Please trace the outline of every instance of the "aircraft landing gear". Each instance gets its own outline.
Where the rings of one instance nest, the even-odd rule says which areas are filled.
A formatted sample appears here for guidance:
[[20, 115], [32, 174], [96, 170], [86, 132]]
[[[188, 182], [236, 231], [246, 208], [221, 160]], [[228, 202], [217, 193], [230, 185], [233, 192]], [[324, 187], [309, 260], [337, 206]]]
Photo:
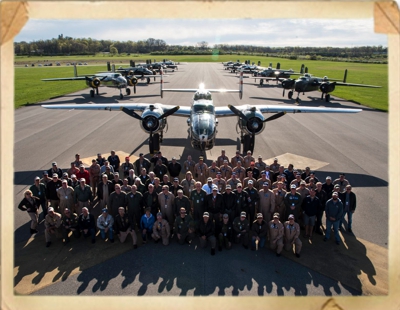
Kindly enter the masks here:
[[293, 91], [289, 91], [288, 94], [288, 99], [292, 99], [293, 93]]
[[325, 96], [325, 101], [328, 102], [330, 101], [330, 96], [331, 95], [327, 94]]
[[151, 83], [150, 82], [150, 78], [147, 78], [147, 84]]
[[95, 92], [92, 88], [92, 90], [90, 90], [90, 97], [92, 97], [93, 98], [95, 94]]
[[120, 89], [120, 99], [124, 99], [122, 98], [124, 97], [122, 93], [122, 89], [120, 87], [119, 91]]
[[126, 88], [126, 94], [129, 96], [131, 94], [131, 90], [128, 88]]
[[263, 79], [260, 79], [260, 81], [259, 85], [262, 86], [263, 84]]
[[255, 135], [245, 134], [243, 136], [243, 133], [241, 138], [242, 146], [242, 153], [246, 155], [247, 151], [251, 151], [253, 154], [255, 143]]

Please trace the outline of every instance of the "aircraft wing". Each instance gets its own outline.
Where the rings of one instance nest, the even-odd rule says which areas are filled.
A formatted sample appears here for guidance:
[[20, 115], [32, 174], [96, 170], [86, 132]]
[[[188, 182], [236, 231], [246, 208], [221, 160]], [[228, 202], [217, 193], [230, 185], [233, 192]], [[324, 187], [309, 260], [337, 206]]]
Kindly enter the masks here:
[[350, 86], [359, 87], [376, 88], [381, 88], [381, 86], [370, 85], [362, 84], [355, 84], [349, 83], [337, 82], [334, 84], [342, 86]]
[[[265, 105], [243, 105], [234, 107], [241, 111], [242, 112], [254, 107], [258, 109], [262, 113], [277, 113], [281, 112], [290, 113], [357, 113], [362, 111], [362, 109], [337, 108], [329, 108], [309, 107], [305, 107], [299, 106], [295, 107], [291, 106], [266, 105]], [[215, 107], [216, 117], [222, 117], [235, 116], [235, 114], [227, 107]]]
[[42, 81], [52, 81], [69, 80], [86, 80], [86, 76], [77, 76], [79, 77], [75, 77], [59, 78], [54, 78], [46, 79], [42, 79]]
[[159, 75], [143, 75], [135, 74], [134, 76], [138, 78], [143, 78], [152, 77], [156, 78], [167, 77], [170, 75], [161, 75], [163, 76]]
[[[164, 112], [171, 109], [176, 106], [170, 105], [166, 105], [159, 103], [151, 104], [145, 103], [123, 104], [109, 103], [111, 104], [77, 104], [69, 105], [71, 104], [65, 105], [62, 104], [58, 105], [40, 105], [44, 108], [49, 109], [55, 109], [78, 110], [95, 110], [116, 111], [120, 111], [122, 107], [130, 110], [142, 112], [145, 110], [150, 108], [150, 106], [161, 107]], [[173, 115], [177, 116], [186, 117], [190, 116], [190, 107], [186, 106], [181, 106]]]

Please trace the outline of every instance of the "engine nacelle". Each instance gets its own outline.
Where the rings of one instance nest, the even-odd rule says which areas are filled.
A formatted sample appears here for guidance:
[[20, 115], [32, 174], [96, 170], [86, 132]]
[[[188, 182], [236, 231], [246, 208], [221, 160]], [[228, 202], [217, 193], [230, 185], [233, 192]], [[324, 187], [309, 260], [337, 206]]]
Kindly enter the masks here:
[[143, 119], [140, 123], [141, 127], [145, 132], [150, 133], [150, 132], [155, 133], [161, 132], [165, 127], [166, 125], [166, 118], [159, 120], [158, 119], [163, 113], [163, 109], [155, 108], [154, 106], [150, 106], [150, 108], [145, 110], [142, 114], [141, 116]]
[[282, 87], [285, 89], [293, 89], [295, 84], [295, 80], [293, 79], [286, 79], [282, 81]]
[[327, 82], [322, 83], [319, 87], [320, 91], [324, 93], [328, 93], [333, 91], [335, 88], [335, 83]]
[[238, 124], [241, 130], [247, 134], [253, 134], [253, 132], [257, 135], [263, 131], [265, 126], [264, 119], [265, 119], [261, 112], [252, 108], [252, 109], [245, 111], [243, 111], [244, 115], [248, 118], [248, 121], [245, 120], [240, 118], [238, 122]]
[[93, 88], [98, 88], [100, 86], [101, 82], [99, 78], [96, 77], [92, 79], [88, 79], [87, 81], [87, 85]]
[[126, 77], [128, 85], [130, 86], [134, 86], [138, 83], [138, 79], [134, 76], [128, 76]]

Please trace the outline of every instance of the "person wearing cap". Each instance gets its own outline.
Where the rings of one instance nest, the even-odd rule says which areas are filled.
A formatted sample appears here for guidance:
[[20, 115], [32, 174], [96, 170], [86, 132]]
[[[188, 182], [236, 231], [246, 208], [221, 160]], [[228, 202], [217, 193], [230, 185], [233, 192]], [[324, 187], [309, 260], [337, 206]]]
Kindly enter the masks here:
[[256, 188], [259, 190], [263, 188], [264, 184], [264, 183], [268, 183], [268, 188], [271, 189], [272, 187], [272, 183], [271, 179], [267, 178], [266, 176], [266, 172], [264, 171], [261, 172], [261, 177], [257, 179], [258, 180], [254, 183]]
[[276, 249], [276, 255], [279, 257], [281, 254], [284, 244], [283, 245], [284, 226], [279, 220], [279, 213], [273, 213], [273, 218], [269, 223], [268, 228], [269, 226], [269, 235], [270, 247], [271, 251]]
[[79, 185], [79, 181], [74, 173], [73, 175], [72, 173], [69, 185], [70, 186], [73, 188], [74, 188]]
[[[147, 174], [147, 172], [146, 168], [142, 168], [140, 171], [140, 175], [138, 177], [143, 184], [144, 186], [149, 178], [149, 174]], [[130, 185], [134, 185], [132, 184], [134, 183], [130, 184]], [[135, 181], [134, 179], [133, 181]], [[128, 178], [129, 180], [129, 177]]]
[[211, 166], [208, 167], [207, 174], [208, 177], [214, 179], [216, 178], [218, 172], [220, 172], [220, 168], [216, 165], [216, 161], [212, 161], [212, 162]]
[[247, 199], [248, 215], [249, 221], [252, 221], [255, 217], [256, 210], [258, 209], [259, 201], [260, 199], [258, 191], [253, 185], [254, 185], [252, 180], [249, 180], [248, 185], [243, 191], [247, 192], [248, 196]]
[[97, 186], [100, 181], [100, 166], [96, 161], [95, 159], [92, 159], [92, 164], [89, 168], [88, 170], [89, 174], [90, 185], [92, 189], [93, 196], [95, 197], [96, 195], [97, 190]]
[[79, 218], [76, 213], [73, 213], [70, 209], [66, 208], [63, 212], [62, 221], [62, 226], [63, 242], [65, 246], [70, 241], [69, 236], [70, 232], [73, 232], [72, 233], [75, 238], [79, 238], [81, 234], [80, 235], [79, 222]]
[[129, 193], [131, 191], [131, 187], [128, 183], [128, 179], [126, 177], [123, 181], [123, 185], [121, 187], [121, 191], [126, 192], [124, 193]]
[[267, 181], [262, 184], [263, 185], [262, 189], [258, 192], [259, 198], [259, 203], [258, 212], [263, 214], [263, 218], [264, 218], [266, 222], [268, 222], [272, 219], [272, 215], [275, 211], [275, 196], [273, 192], [269, 188], [269, 182]]
[[274, 174], [278, 172], [279, 170], [280, 164], [278, 162], [278, 158], [274, 158], [273, 162], [274, 163], [270, 164], [270, 171]]
[[225, 191], [222, 195], [224, 208], [223, 213], [228, 215], [228, 216], [231, 221], [236, 218], [236, 210], [235, 205], [236, 207], [236, 195], [234, 194], [230, 185], [227, 185]]
[[295, 178], [291, 181], [290, 185], [295, 184], [297, 189], [298, 187], [299, 189], [301, 182], [305, 182], [304, 183], [306, 182], [301, 179], [301, 174], [296, 172], [294, 172]]
[[230, 185], [232, 190], [235, 190], [236, 189], [238, 184], [241, 183], [240, 179], [238, 179], [235, 172], [232, 172], [231, 178], [227, 180], [226, 185]]
[[226, 183], [224, 179], [221, 176], [221, 172], [218, 172], [216, 176], [217, 177], [213, 179], [213, 184], [218, 187], [218, 192], [222, 194], [225, 192]]
[[232, 172], [236, 173], [236, 177], [243, 183], [243, 181], [246, 176], [246, 171], [244, 167], [242, 166], [242, 162], [240, 161], [238, 161], [236, 165], [237, 166], [232, 169]]
[[306, 183], [306, 187], [309, 191], [312, 187], [315, 191], [317, 188], [316, 183], [314, 178], [310, 178], [309, 181], [309, 183], [306, 182], [307, 184]]
[[343, 205], [341, 201], [338, 197], [338, 193], [334, 191], [332, 194], [332, 198], [327, 201], [326, 204], [325, 208], [326, 220], [326, 229], [324, 241], [326, 241], [330, 239], [331, 227], [333, 226], [336, 242], [337, 245], [340, 245], [340, 241], [339, 230], [340, 220], [342, 219], [343, 215]]
[[302, 204], [303, 216], [303, 220], [305, 227], [305, 238], [309, 238], [312, 239], [313, 230], [314, 230], [315, 221], [318, 210], [320, 207], [321, 203], [318, 197], [316, 197], [316, 193], [314, 189], [312, 187], [309, 192], [309, 195], [303, 200]]
[[148, 190], [143, 194], [143, 199], [144, 207], [145, 209], [150, 208], [152, 214], [154, 219], [156, 218], [156, 215], [159, 211], [160, 206], [158, 200], [158, 195], [154, 189], [154, 185], [153, 184], [149, 184], [148, 186]]
[[290, 184], [293, 179], [295, 178], [294, 173], [294, 169], [292, 168], [294, 168], [293, 164], [289, 164], [287, 169], [284, 170], [284, 174], [286, 175], [286, 178], [289, 184]]
[[71, 168], [67, 170], [67, 173], [69, 177], [72, 177], [70, 176], [79, 172], [79, 168], [75, 166], [75, 162], [71, 162], [70, 167]]
[[169, 179], [169, 177], [166, 173], [164, 176], [163, 174], [162, 181], [161, 183], [160, 181], [160, 185], [162, 186], [167, 185], [169, 189], [170, 186], [172, 186], [172, 184]]
[[61, 181], [65, 181], [63, 180], [67, 181], [68, 186], [70, 186], [71, 182], [71, 180], [68, 176], [68, 174], [69, 173], [65, 172], [63, 174], [63, 178], [62, 176]]
[[301, 196], [303, 201], [309, 194], [309, 191], [307, 187], [306, 189], [306, 182], [302, 180], [300, 183], [300, 187], [296, 188], [296, 190]]
[[284, 247], [286, 251], [293, 251], [293, 244], [295, 247], [295, 254], [299, 259], [302, 246], [302, 243], [299, 237], [300, 235], [300, 228], [299, 224], [294, 221], [294, 215], [290, 214], [287, 221], [284, 224]]
[[171, 227], [172, 227], [175, 219], [174, 217], [175, 213], [174, 202], [175, 197], [169, 190], [169, 186], [167, 185], [163, 185], [162, 188], [162, 192], [158, 194], [158, 200], [160, 208], [160, 212], [162, 213], [162, 217], [168, 221]]
[[257, 181], [253, 176], [253, 170], [252, 172], [251, 170], [247, 172], [247, 176], [248, 177], [244, 178], [243, 183], [242, 183], [245, 188], [248, 186], [248, 182], [251, 180], [253, 182], [253, 186], [257, 189], [258, 189], [257, 186]]
[[115, 233], [118, 237], [121, 243], [124, 243], [126, 239], [129, 234], [131, 235], [133, 244], [133, 248], [136, 249], [137, 247], [137, 236], [135, 230], [135, 229], [131, 227], [135, 225], [134, 224], [132, 225], [130, 218], [123, 207], [118, 208], [118, 213], [115, 217], [114, 222], [114, 231]]
[[186, 213], [187, 214], [191, 214], [191, 206], [189, 198], [185, 195], [183, 194], [183, 190], [178, 188], [177, 195], [174, 200], [174, 213], [177, 218], [180, 214], [180, 210], [183, 208], [185, 209]]
[[125, 162], [121, 164], [118, 171], [119, 171], [120, 175], [124, 177], [125, 178], [129, 176], [129, 170], [134, 168], [133, 164], [130, 161], [130, 157], [128, 156], [125, 157]]
[[96, 230], [96, 222], [93, 214], [90, 214], [88, 208], [83, 206], [82, 211], [82, 212], [79, 216], [78, 222], [79, 224], [79, 228], [85, 238], [86, 238], [91, 235], [92, 244], [96, 242], [95, 238]]
[[202, 186], [202, 188], [207, 194], [207, 195], [211, 194], [214, 186], [213, 185], [213, 180], [210, 176], [208, 179], [207, 177], [207, 183]]
[[187, 171], [185, 175], [185, 177], [180, 183], [183, 188], [184, 195], [185, 195], [189, 198], [190, 198], [191, 192], [195, 189], [195, 185], [196, 181], [193, 178], [192, 172], [191, 171]]
[[314, 227], [314, 232], [315, 232], [320, 235], [322, 235], [323, 234], [322, 221], [323, 214], [325, 210], [325, 206], [327, 201], [327, 194], [322, 188], [322, 183], [317, 181], [316, 186], [316, 197], [318, 197], [320, 201], [320, 203], [319, 207], [317, 211], [316, 219], [316, 223]]
[[161, 151], [159, 151], [150, 159], [151, 163], [153, 163], [153, 167], [155, 167], [155, 164], [156, 166], [158, 160], [161, 160], [162, 164], [166, 166], [167, 168], [168, 164], [168, 160], [167, 158], [163, 156]]
[[120, 163], [120, 159], [118, 155], [117, 156], [114, 150], [112, 150], [110, 155], [107, 159], [111, 166], [113, 167], [114, 171], [115, 172], [119, 171]]
[[51, 167], [48, 171], [48, 175], [51, 176], [56, 173], [58, 178], [62, 178], [63, 173], [62, 169], [61, 169], [57, 167], [57, 163], [55, 162], [52, 163], [52, 169]]
[[163, 216], [161, 212], [158, 212], [157, 215], [156, 220], [153, 226], [153, 232], [151, 236], [155, 241], [156, 244], [161, 238], [162, 240], [163, 245], [169, 245], [169, 240], [171, 233], [170, 225], [167, 220], [163, 219]]
[[234, 241], [237, 245], [241, 243], [245, 249], [248, 249], [250, 228], [249, 223], [249, 222], [246, 218], [246, 212], [242, 211], [239, 216], [234, 219], [232, 226], [233, 226], [234, 234]]
[[208, 168], [206, 164], [205, 162], [204, 164], [204, 160], [203, 156], [200, 156], [199, 158], [199, 162], [195, 165], [194, 170], [194, 179], [195, 177], [196, 181], [200, 181], [203, 184], [205, 184], [207, 179], [208, 171], [207, 173]]
[[169, 190], [174, 196], [174, 197], [178, 196], [178, 191], [181, 190], [183, 191], [184, 187], [179, 184], [179, 179], [180, 178], [176, 177], [173, 179], [173, 183], [169, 186]]
[[134, 163], [135, 169], [136, 167], [135, 171], [139, 172], [140, 171], [144, 168], [146, 169], [146, 172], [150, 171], [151, 166], [151, 162], [146, 158], [145, 158], [143, 153], [141, 153], [140, 152], [139, 157]]
[[229, 165], [229, 161], [228, 160], [224, 160], [223, 163], [224, 164], [220, 166], [221, 178], [225, 180], [226, 181], [230, 179], [232, 175], [232, 169]]
[[111, 216], [114, 217], [118, 214], [118, 211], [119, 207], [124, 207], [122, 208], [126, 209], [127, 201], [126, 195], [127, 195], [123, 190], [122, 192], [121, 185], [119, 184], [115, 184], [114, 187], [114, 192], [111, 193], [109, 198], [109, 202], [108, 211]]
[[254, 251], [258, 248], [262, 248], [265, 246], [265, 242], [267, 237], [268, 229], [268, 224], [264, 221], [262, 213], [257, 213], [256, 220], [252, 223], [251, 230], [251, 237], [252, 245], [251, 249]]
[[206, 206], [207, 192], [203, 189], [201, 187], [201, 182], [196, 182], [195, 185], [195, 189], [191, 192], [190, 196], [192, 213], [193, 214], [193, 218], [196, 222], [197, 223], [202, 220], [203, 213], [205, 212]]
[[40, 205], [40, 198], [33, 195], [31, 190], [26, 190], [24, 193], [24, 197], [19, 204], [18, 207], [21, 211], [26, 211], [30, 217], [31, 218], [30, 233], [33, 234], [39, 232], [37, 231], [38, 219], [39, 215], [38, 214], [38, 209]]
[[113, 166], [111, 166], [108, 160], [105, 160], [104, 163], [104, 165], [100, 166], [100, 173], [103, 174], [107, 172], [107, 167], [109, 171], [109, 173], [114, 173], [114, 169]]
[[216, 235], [218, 238], [218, 250], [222, 252], [222, 247], [225, 247], [225, 249], [231, 249], [233, 240], [233, 235], [234, 233], [231, 221], [230, 222], [228, 214], [223, 214], [222, 219], [215, 222], [215, 225]]
[[105, 174], [103, 174], [101, 179], [103, 180], [98, 184], [97, 189], [97, 197], [99, 201], [99, 205], [101, 209], [106, 207], [108, 204], [110, 194], [114, 191], [114, 187], [111, 181], [107, 179], [109, 177]]
[[240, 155], [240, 151], [238, 149], [236, 152], [236, 155], [231, 158], [231, 167], [235, 167], [237, 166], [237, 162], [243, 162], [244, 160], [244, 158]]
[[252, 152], [251, 151], [247, 151], [246, 156], [243, 157], [243, 162], [242, 160], [243, 166], [245, 169], [249, 168], [252, 162], [254, 163], [255, 162], [255, 158], [252, 156]]
[[104, 165], [106, 160], [105, 157], [102, 157], [101, 153], [98, 153], [96, 159], [96, 161], [99, 165], [101, 167]]
[[127, 193], [126, 198], [127, 212], [129, 220], [131, 224], [131, 229], [135, 231], [135, 222], [139, 230], [140, 226], [140, 220], [144, 213], [144, 201], [143, 194], [139, 191], [137, 190], [137, 186], [132, 184], [131, 191]]
[[213, 187], [211, 194], [207, 194], [206, 205], [206, 210], [209, 214], [210, 216], [210, 220], [214, 220], [216, 224], [220, 219], [220, 216], [222, 216], [224, 210], [223, 199], [222, 194], [218, 193], [218, 188], [214, 184]]
[[345, 192], [347, 184], [348, 185], [350, 185], [349, 181], [346, 178], [345, 180], [345, 175], [344, 173], [340, 173], [339, 176], [339, 178], [335, 179], [333, 182], [334, 185], [338, 184], [340, 187], [340, 193]]
[[91, 205], [93, 201], [93, 197], [92, 192], [90, 186], [86, 184], [86, 180], [83, 178], [80, 179], [80, 183], [74, 190], [74, 196], [75, 210], [77, 214], [81, 214], [83, 206], [88, 208]]
[[142, 195], [147, 191], [146, 186], [142, 183], [141, 179], [137, 177], [134, 182], [134, 185], [136, 185], [137, 189], [138, 192], [142, 193]]
[[174, 178], [179, 177], [182, 167], [180, 163], [180, 162], [177, 161], [175, 157], [172, 157], [171, 163], [170, 161], [167, 166], [169, 174], [170, 174], [171, 178]]
[[64, 209], [74, 210], [75, 209], [74, 198], [74, 190], [72, 187], [68, 186], [68, 184], [67, 180], [63, 180], [62, 182], [62, 186], [61, 187], [57, 189], [57, 195], [60, 201], [59, 209], [60, 213], [60, 214], [64, 214]]
[[191, 172], [194, 177], [195, 171], [195, 165], [196, 165], [195, 161], [192, 160], [192, 156], [190, 155], [188, 155], [186, 160], [183, 165], [183, 170], [184, 168], [185, 173], [190, 172]]
[[80, 172], [76, 173], [76, 175], [79, 180], [84, 177], [86, 185], [87, 184], [90, 184], [90, 177], [89, 173], [86, 169], [82, 163], [79, 167], [79, 171]]
[[47, 184], [52, 180], [49, 176], [48, 173], [48, 171], [43, 171], [43, 175], [41, 179], [40, 178], [40, 183], [43, 183], [47, 188]]
[[280, 213], [279, 214], [280, 218], [284, 218], [285, 214], [286, 207], [284, 201], [284, 199], [287, 193], [285, 189], [284, 188], [283, 182], [279, 181], [277, 184], [277, 188], [274, 188], [272, 191], [275, 198], [275, 205], [274, 212]]
[[179, 214], [176, 218], [174, 224], [174, 231], [177, 237], [178, 243], [182, 245], [186, 242], [190, 244], [195, 235], [194, 236], [195, 228], [195, 224], [192, 217], [186, 213], [186, 209], [182, 207], [179, 211]]
[[327, 199], [330, 199], [332, 197], [332, 193], [334, 188], [334, 184], [333, 184], [330, 176], [327, 176], [326, 179], [325, 183], [322, 184], [322, 190], [324, 190], [325, 191], [327, 195]]
[[46, 185], [40, 182], [40, 177], [36, 176], [34, 180], [34, 184], [30, 186], [29, 190], [32, 192], [32, 196], [37, 197], [38, 197], [40, 201], [40, 205], [42, 208], [43, 216], [43, 220], [47, 213], [47, 209], [46, 190]]
[[61, 227], [62, 223], [61, 214], [55, 212], [53, 207], [49, 207], [48, 209], [48, 213], [45, 218], [44, 224], [45, 228], [45, 233], [46, 247], [49, 247], [51, 244], [51, 235], [57, 235], [55, 236], [61, 235]]
[[114, 218], [108, 213], [108, 209], [104, 208], [103, 207], [102, 212], [97, 219], [97, 227], [100, 231], [101, 238], [104, 240], [106, 239], [106, 235], [108, 234], [108, 239], [112, 244], [114, 241], [114, 236], [113, 232]]
[[263, 160], [261, 154], [260, 156], [259, 154], [258, 159], [255, 163], [255, 167], [257, 168], [260, 173], [265, 170], [266, 164]]
[[339, 228], [343, 227], [342, 226], [342, 223], [346, 214], [347, 214], [347, 231], [352, 234], [352, 218], [354, 211], [355, 213], [356, 205], [356, 196], [354, 192], [352, 192], [352, 188], [350, 184], [346, 186], [346, 191], [343, 193], [339, 194], [339, 199], [342, 201], [344, 210], [343, 211], [343, 215], [340, 221]]
[[153, 169], [154, 174], [161, 179], [162, 179], [163, 176], [168, 173], [168, 169], [166, 165], [163, 164], [161, 159], [160, 159], [158, 160], [157, 160], [156, 164]]
[[207, 240], [210, 242], [211, 246], [211, 255], [215, 255], [216, 242], [215, 233], [215, 227], [214, 223], [210, 218], [210, 216], [208, 212], [204, 212], [203, 215], [203, 220], [200, 221], [198, 228], [196, 232], [199, 238], [201, 248], [205, 248], [207, 245]]
[[52, 180], [47, 184], [46, 189], [46, 197], [47, 199], [50, 203], [50, 207], [51, 207], [56, 211], [58, 211], [60, 201], [57, 194], [57, 189], [61, 187], [62, 185], [62, 181], [58, 178], [58, 174], [54, 173], [52, 176]]
[[114, 186], [117, 184], [119, 184], [121, 186], [123, 185], [123, 181], [120, 179], [119, 172], [114, 172], [113, 179], [111, 179], [112, 182]]
[[251, 162], [249, 167], [246, 170], [246, 175], [249, 176], [249, 172], [252, 172], [252, 176], [255, 180], [255, 181], [260, 178], [260, 173], [261, 171], [256, 167], [254, 162]]
[[114, 180], [114, 173], [111, 172], [111, 169], [114, 169], [110, 166], [108, 166], [105, 168], [105, 172], [103, 173], [102, 171], [102, 175], [105, 175], [103, 174], [107, 175], [109, 181], [110, 179], [110, 181]]
[[142, 235], [143, 244], [146, 244], [148, 239], [149, 238], [150, 238], [153, 231], [153, 226], [155, 222], [155, 218], [151, 212], [151, 208], [147, 208], [145, 209], [145, 213], [142, 217], [140, 223], [140, 227]]
[[223, 148], [221, 151], [221, 155], [217, 157], [216, 164], [220, 169], [221, 167], [224, 163], [225, 159], [228, 163], [229, 162], [229, 158], [226, 156], [225, 151]]
[[246, 212], [246, 216], [248, 217], [249, 216], [248, 199], [249, 197], [247, 192], [243, 190], [243, 187], [241, 183], [238, 183], [236, 187], [237, 188], [233, 190], [233, 192], [235, 195], [236, 199], [234, 208], [236, 212], [236, 214], [240, 214], [242, 211]]
[[297, 220], [298, 219], [302, 201], [302, 198], [300, 194], [296, 190], [296, 185], [292, 184], [291, 186], [290, 184], [290, 191], [286, 194], [284, 198], [285, 208], [285, 218], [288, 218], [289, 214], [293, 214], [295, 216], [295, 220]]

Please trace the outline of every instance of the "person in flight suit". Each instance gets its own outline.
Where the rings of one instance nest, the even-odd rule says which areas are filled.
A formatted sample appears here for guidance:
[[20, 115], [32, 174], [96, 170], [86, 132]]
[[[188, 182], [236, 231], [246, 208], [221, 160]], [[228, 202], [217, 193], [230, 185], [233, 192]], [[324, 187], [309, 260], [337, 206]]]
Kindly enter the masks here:
[[268, 224], [263, 220], [263, 216], [262, 213], [257, 213], [257, 219], [252, 223], [251, 232], [252, 238], [251, 236], [252, 244], [252, 250], [258, 250], [258, 247], [262, 248], [265, 246], [265, 242], [267, 237], [268, 229]]
[[270, 248], [273, 250], [277, 249], [276, 250], [276, 256], [280, 257], [283, 246], [283, 242], [284, 228], [283, 224], [279, 221], [279, 213], [274, 213], [273, 218], [274, 219], [269, 222], [269, 234]]
[[243, 162], [244, 158], [240, 155], [240, 151], [238, 149], [235, 156], [231, 158], [231, 165], [232, 167], [236, 167], [237, 166], [237, 162]]
[[59, 198], [60, 202], [59, 211], [60, 209], [60, 214], [64, 214], [64, 211], [67, 207], [67, 209], [74, 210], [75, 209], [74, 198], [74, 189], [66, 184], [69, 182], [67, 180], [63, 180], [62, 182], [62, 186], [61, 187], [57, 189], [57, 195]]
[[205, 210], [206, 206], [206, 199], [207, 193], [201, 187], [201, 182], [196, 182], [195, 187], [195, 189], [191, 192], [190, 197], [192, 206], [192, 210], [193, 218], [196, 223], [200, 222], [202, 220], [202, 216]]
[[194, 237], [194, 233], [195, 229], [194, 228], [195, 224], [191, 216], [187, 214], [185, 208], [181, 208], [179, 212], [179, 216], [176, 217], [174, 225], [174, 231], [177, 237], [178, 241], [178, 243], [182, 245], [186, 242], [191, 243], [191, 242]]
[[250, 167], [252, 161], [254, 164], [255, 160], [254, 157], [252, 155], [251, 151], [247, 151], [247, 153], [245, 157], [243, 159], [242, 164], [243, 162], [243, 167], [246, 169]]
[[245, 213], [244, 211], [240, 213], [240, 216], [235, 218], [233, 222], [234, 238], [234, 242], [237, 244], [242, 243], [243, 247], [248, 250], [249, 236], [250, 228], [248, 220], [246, 218], [246, 211]]
[[167, 220], [163, 219], [163, 215], [161, 212], [157, 213], [157, 219], [154, 224], [153, 227], [153, 232], [151, 236], [155, 241], [156, 244], [161, 238], [162, 240], [163, 245], [169, 245], [169, 240], [171, 233], [170, 226]]
[[285, 214], [285, 209], [286, 209], [284, 201], [284, 198], [287, 193], [284, 189], [284, 186], [282, 182], [280, 180], [277, 184], [277, 188], [274, 188], [273, 190], [273, 194], [275, 197], [275, 212], [279, 213], [280, 214], [280, 218], [284, 218]]
[[203, 156], [200, 156], [199, 158], [199, 162], [195, 165], [194, 169], [195, 173], [194, 176], [196, 180], [201, 182], [203, 184], [207, 183], [206, 182], [208, 166], [203, 162]]
[[246, 171], [244, 167], [242, 166], [242, 162], [238, 161], [235, 167], [232, 169], [232, 173], [236, 173], [236, 177], [243, 183], [243, 181], [246, 175]]
[[223, 164], [225, 159], [226, 160], [229, 161], [229, 158], [226, 156], [225, 151], [223, 148], [221, 151], [221, 155], [217, 158], [216, 163], [216, 164], [220, 169]]
[[227, 213], [222, 216], [222, 221], [218, 220], [216, 223], [216, 234], [218, 238], [218, 250], [222, 252], [222, 247], [224, 247], [229, 250], [232, 246], [233, 236], [233, 229], [232, 224]]
[[264, 182], [263, 187], [259, 192], [259, 205], [258, 212], [262, 213], [263, 217], [266, 221], [268, 223], [271, 219], [275, 209], [275, 196], [273, 192], [269, 188], [269, 182]]
[[294, 215], [290, 214], [287, 221], [284, 224], [284, 247], [286, 251], [293, 251], [293, 245], [295, 245], [295, 254], [299, 259], [302, 246], [302, 243], [299, 237], [300, 235], [300, 228], [299, 224], [294, 221]]
[[184, 178], [181, 182], [181, 186], [183, 187], [184, 196], [185, 194], [189, 199], [190, 197], [191, 191], [195, 189], [195, 185], [196, 181], [193, 178], [192, 172], [188, 171], [187, 173], [186, 171], [185, 180]]
[[190, 172], [193, 176], [195, 173], [195, 166], [196, 164], [192, 159], [191, 155], [188, 155], [187, 159], [184, 163], [184, 169], [185, 173]]
[[51, 244], [51, 236], [52, 234], [56, 235], [61, 234], [61, 229], [62, 221], [60, 213], [54, 212], [54, 208], [50, 207], [48, 209], [48, 214], [46, 215], [44, 224], [45, 226], [45, 231], [46, 247], [49, 247]]
[[226, 181], [230, 179], [232, 174], [232, 169], [229, 165], [228, 166], [229, 162], [228, 160], [224, 160], [223, 163], [224, 164], [220, 166], [221, 178], [225, 180]]
[[285, 217], [288, 217], [289, 214], [293, 214], [295, 216], [295, 220], [297, 220], [298, 219], [302, 201], [301, 195], [296, 190], [296, 186], [297, 185], [293, 184], [289, 186], [291, 190], [285, 195], [284, 200], [286, 210], [285, 211]]
[[226, 185], [230, 185], [232, 190], [235, 190], [236, 189], [238, 184], [241, 183], [240, 178], [239, 180], [236, 176], [236, 173], [234, 172], [232, 172], [231, 178], [227, 180]]
[[211, 179], [215, 179], [218, 172], [220, 172], [220, 168], [217, 166], [215, 161], [213, 161], [211, 165], [210, 167], [209, 165], [207, 172], [207, 176], [213, 178]]
[[201, 248], [205, 248], [207, 245], [207, 240], [210, 241], [211, 247], [211, 255], [215, 255], [216, 242], [215, 233], [215, 226], [212, 220], [210, 220], [208, 212], [204, 212], [203, 215], [203, 219], [199, 224], [198, 231], [197, 229], [197, 234], [199, 238]]
[[221, 172], [218, 172], [216, 176], [217, 177], [213, 179], [213, 184], [217, 186], [218, 190], [219, 193], [223, 194], [225, 192], [226, 182], [221, 176]]
[[163, 219], [166, 219], [171, 227], [173, 226], [174, 222], [174, 210], [174, 199], [175, 199], [174, 195], [170, 192], [169, 191], [169, 186], [167, 185], [163, 185], [162, 187], [162, 191], [158, 196], [158, 200], [160, 208], [160, 211], [162, 215]]
[[253, 181], [249, 179], [248, 186], [243, 190], [248, 193], [247, 203], [249, 214], [249, 221], [251, 221], [255, 218], [255, 214], [258, 207], [259, 199], [260, 199], [259, 194], [257, 189], [253, 187]]

